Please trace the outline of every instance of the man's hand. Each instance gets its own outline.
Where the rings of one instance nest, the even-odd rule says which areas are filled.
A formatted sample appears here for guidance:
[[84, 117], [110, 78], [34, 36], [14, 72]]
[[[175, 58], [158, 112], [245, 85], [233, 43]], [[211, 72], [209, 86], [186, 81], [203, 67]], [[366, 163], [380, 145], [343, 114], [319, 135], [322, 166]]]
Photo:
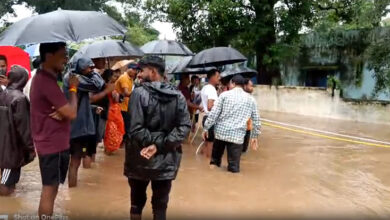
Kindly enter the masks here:
[[204, 111], [204, 109], [202, 105], [199, 105], [198, 110], [202, 112]]
[[252, 138], [251, 141], [251, 146], [254, 151], [257, 151], [258, 149], [258, 142], [257, 138]]
[[56, 120], [61, 121], [62, 121], [63, 117], [62, 116], [59, 112], [55, 110], [54, 106], [51, 108], [55, 111], [53, 113], [49, 114], [49, 118], [50, 117]]
[[96, 114], [99, 114], [97, 115], [101, 114], [101, 113], [104, 109], [102, 107], [98, 106], [97, 108], [96, 106]]
[[157, 150], [157, 149], [156, 145], [152, 144], [154, 145], [151, 145], [142, 149], [140, 155], [141, 153], [141, 156], [149, 160], [152, 157], [156, 154]]
[[77, 88], [79, 84], [79, 80], [77, 76], [78, 75], [73, 75], [73, 74], [69, 76], [69, 85], [70, 87], [74, 87]]
[[209, 135], [208, 136], [208, 131], [205, 131], [202, 136], [204, 141], [206, 141], [207, 140]]

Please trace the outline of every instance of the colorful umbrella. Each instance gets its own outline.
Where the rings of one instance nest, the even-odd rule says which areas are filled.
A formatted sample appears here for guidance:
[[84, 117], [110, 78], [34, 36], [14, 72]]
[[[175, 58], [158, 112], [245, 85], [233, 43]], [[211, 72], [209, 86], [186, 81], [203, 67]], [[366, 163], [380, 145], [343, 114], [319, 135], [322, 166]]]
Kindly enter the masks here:
[[11, 66], [16, 64], [21, 66], [27, 69], [29, 73], [29, 76], [31, 76], [31, 71], [29, 54], [25, 52], [25, 51], [18, 47], [10, 46], [0, 46], [0, 55], [2, 55], [6, 57], [7, 61], [7, 72], [10, 70]]

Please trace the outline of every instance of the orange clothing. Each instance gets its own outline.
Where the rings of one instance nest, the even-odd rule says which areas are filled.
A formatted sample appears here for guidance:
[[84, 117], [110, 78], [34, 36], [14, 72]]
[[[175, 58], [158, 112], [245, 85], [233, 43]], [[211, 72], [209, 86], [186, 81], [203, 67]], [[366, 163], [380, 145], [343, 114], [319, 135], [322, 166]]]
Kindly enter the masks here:
[[[126, 87], [130, 93], [131, 91], [132, 93], [133, 85], [133, 79], [126, 73], [125, 73], [121, 75], [117, 81], [115, 87], [116, 90], [119, 94], [124, 95], [124, 91]], [[128, 111], [129, 97], [125, 97], [123, 102], [119, 104], [121, 108], [121, 111]]]
[[104, 139], [104, 145], [107, 152], [113, 152], [120, 148], [121, 143], [123, 139], [123, 135], [125, 134], [125, 130], [124, 123], [121, 113], [121, 110], [118, 102], [116, 104], [111, 95], [110, 94], [109, 99], [110, 105], [108, 114], [108, 118], [106, 126], [105, 134]]

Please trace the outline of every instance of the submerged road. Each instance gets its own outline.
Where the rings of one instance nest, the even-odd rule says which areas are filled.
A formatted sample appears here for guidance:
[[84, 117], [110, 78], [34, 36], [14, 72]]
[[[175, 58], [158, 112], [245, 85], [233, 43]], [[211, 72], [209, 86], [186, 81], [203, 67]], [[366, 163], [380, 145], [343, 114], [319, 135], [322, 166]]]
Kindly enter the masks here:
[[[273, 217], [278, 218], [346, 217], [359, 218], [370, 217], [388, 219], [390, 215], [390, 148], [370, 146], [325, 138], [263, 125], [259, 152], [250, 151], [242, 157], [241, 174], [231, 174], [226, 171], [226, 158], [221, 169], [209, 169], [208, 160], [199, 155], [195, 156], [195, 150], [201, 141], [199, 136], [195, 141], [194, 147], [186, 143], [183, 147], [184, 153], [180, 172], [173, 186], [168, 212], [168, 218], [211, 218]], [[71, 219], [90, 218], [99, 219], [128, 219], [130, 206], [129, 187], [123, 173], [124, 150], [119, 150], [114, 156], [105, 156], [99, 147], [97, 162], [92, 169], [80, 169], [79, 187], [69, 190], [66, 184], [61, 187], [54, 211]], [[273, 120], [315, 129], [334, 132], [345, 135], [390, 142], [390, 131], [389, 126], [301, 116], [282, 113], [262, 112], [262, 117]], [[38, 207], [41, 187], [38, 161], [36, 160], [22, 170], [22, 176], [14, 195], [9, 198], [0, 198], [0, 215], [5, 214], [17, 214], [36, 214]], [[152, 217], [149, 197], [144, 213], [145, 219]]]

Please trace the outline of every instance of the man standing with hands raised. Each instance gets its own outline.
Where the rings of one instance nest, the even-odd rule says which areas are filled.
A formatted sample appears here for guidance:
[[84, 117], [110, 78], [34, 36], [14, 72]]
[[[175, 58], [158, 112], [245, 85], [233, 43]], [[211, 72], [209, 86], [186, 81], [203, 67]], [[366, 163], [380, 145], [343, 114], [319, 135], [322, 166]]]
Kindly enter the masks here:
[[165, 63], [160, 57], [154, 56], [144, 58], [140, 62], [142, 73], [143, 81], [142, 85], [136, 88], [131, 95], [129, 108], [130, 118], [130, 142], [126, 144], [126, 157], [124, 173], [128, 178], [129, 184], [131, 188], [131, 207], [130, 214], [132, 220], [141, 219], [142, 211], [145, 205], [147, 198], [146, 193], [147, 185], [151, 182], [153, 192], [152, 201], [153, 215], [155, 220], [165, 220], [172, 180], [175, 179], [179, 168], [182, 154], [181, 144], [188, 134], [191, 127], [191, 123], [186, 101], [183, 95], [171, 85], [163, 81], [165, 67]]

